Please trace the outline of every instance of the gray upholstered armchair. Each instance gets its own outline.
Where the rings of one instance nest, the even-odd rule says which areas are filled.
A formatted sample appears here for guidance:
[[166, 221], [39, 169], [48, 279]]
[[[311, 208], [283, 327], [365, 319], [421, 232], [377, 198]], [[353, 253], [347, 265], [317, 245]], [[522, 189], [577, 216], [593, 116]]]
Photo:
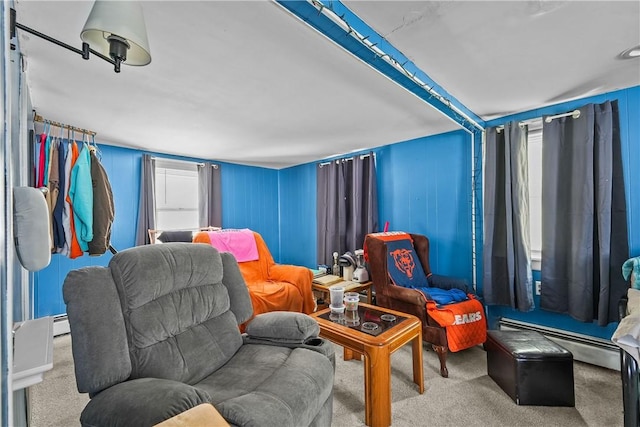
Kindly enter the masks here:
[[151, 426], [202, 403], [211, 403], [232, 426], [327, 426], [331, 424], [333, 395], [334, 357], [332, 344], [317, 337], [319, 329], [315, 320], [301, 313], [272, 312], [259, 315], [248, 324], [245, 335], [240, 333], [238, 326], [252, 316], [251, 300], [235, 259], [230, 254], [217, 252], [212, 246], [184, 243], [135, 247], [116, 254], [107, 267], [87, 267], [70, 272], [64, 283], [63, 290], [71, 331], [77, 386], [80, 393], [89, 393], [91, 399], [83, 411], [80, 419], [83, 426]]

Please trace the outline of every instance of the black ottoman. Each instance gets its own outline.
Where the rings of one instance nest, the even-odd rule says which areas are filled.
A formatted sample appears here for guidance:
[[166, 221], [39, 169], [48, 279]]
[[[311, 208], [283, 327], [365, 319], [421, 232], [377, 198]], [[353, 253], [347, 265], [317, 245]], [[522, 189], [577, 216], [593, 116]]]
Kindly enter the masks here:
[[573, 354], [536, 331], [505, 331], [489, 330], [487, 334], [487, 339], [484, 345], [487, 355], [488, 375], [519, 405], [564, 406], [575, 406], [573, 366]]

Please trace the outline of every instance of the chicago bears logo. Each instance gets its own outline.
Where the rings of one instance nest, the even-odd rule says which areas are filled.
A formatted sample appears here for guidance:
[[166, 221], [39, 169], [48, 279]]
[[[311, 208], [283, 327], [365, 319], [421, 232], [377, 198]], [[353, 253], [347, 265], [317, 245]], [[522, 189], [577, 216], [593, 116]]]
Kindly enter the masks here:
[[415, 262], [413, 256], [412, 251], [405, 249], [398, 249], [391, 252], [390, 253], [394, 260], [396, 266], [400, 271], [404, 272], [409, 279], [413, 279], [413, 273], [415, 266]]

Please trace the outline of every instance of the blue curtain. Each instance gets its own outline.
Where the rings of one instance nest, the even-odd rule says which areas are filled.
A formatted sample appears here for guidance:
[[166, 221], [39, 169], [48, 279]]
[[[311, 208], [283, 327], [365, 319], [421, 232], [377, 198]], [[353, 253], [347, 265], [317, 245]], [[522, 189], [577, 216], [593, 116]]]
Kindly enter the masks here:
[[155, 161], [150, 154], [143, 154], [142, 159], [139, 206], [136, 233], [136, 246], [150, 244], [150, 239], [148, 231], [155, 229], [155, 213], [156, 209], [155, 200]]
[[375, 158], [373, 152], [368, 155], [318, 164], [317, 170], [317, 236], [318, 246], [317, 250], [318, 264], [332, 265], [333, 261], [332, 252], [337, 252], [341, 255], [345, 252], [363, 248], [365, 235], [378, 230], [378, 215]]
[[579, 118], [567, 117], [557, 118], [543, 124], [543, 166], [542, 215], [543, 227], [541, 309], [568, 314], [579, 321], [590, 322], [596, 320], [601, 327], [617, 320], [617, 303], [628, 287], [621, 274], [621, 266], [629, 256], [626, 207], [620, 143], [618, 108], [616, 101], [600, 104], [591, 104], [581, 107]]
[[534, 308], [530, 256], [528, 174], [528, 128], [515, 121], [505, 124], [504, 129], [489, 128], [486, 132], [485, 179], [484, 208], [483, 294], [486, 305], [502, 305], [523, 311], [530, 311]]
[[203, 165], [198, 167], [198, 173], [199, 193], [198, 197], [199, 209], [199, 226], [204, 227], [213, 226], [218, 227], [222, 227], [222, 207], [221, 184], [221, 165], [205, 162]]

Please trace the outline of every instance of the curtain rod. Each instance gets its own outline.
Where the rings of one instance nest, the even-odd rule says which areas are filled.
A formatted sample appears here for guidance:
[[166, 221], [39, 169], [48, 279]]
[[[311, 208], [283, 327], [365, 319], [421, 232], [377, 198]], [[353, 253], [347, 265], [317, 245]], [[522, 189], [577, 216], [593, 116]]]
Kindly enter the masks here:
[[[184, 160], [175, 159], [159, 157], [151, 157], [152, 160], [156, 160], [172, 162], [184, 163], [193, 164], [199, 167], [204, 167], [205, 163], [201, 162], [197, 162]], [[212, 163], [211, 166], [215, 169], [217, 169], [220, 165]]]
[[[529, 126], [534, 125], [535, 128], [542, 128], [542, 117], [536, 117], [536, 118], [520, 121], [519, 120], [518, 125], [522, 127], [522, 126], [529, 125]], [[504, 128], [504, 124], [496, 127], [497, 132], [501, 132]]]
[[[570, 116], [576, 119], [580, 117], [580, 109], [575, 109], [575, 110], [565, 113], [544, 117], [544, 122], [551, 123], [553, 119], [559, 118], [566, 117]], [[538, 125], [542, 124], [542, 118], [538, 117], [533, 119], [525, 120], [519, 122], [519, 126], [529, 125], [533, 124]], [[497, 132], [501, 132], [504, 128], [504, 124], [497, 127]]]
[[[334, 160], [337, 162], [342, 160], [343, 161], [349, 161], [354, 159], [354, 157], [351, 157], [347, 158], [343, 158]], [[323, 162], [318, 165], [321, 167], [332, 163], [334, 161], [329, 161], [327, 162]], [[361, 156], [360, 154], [360, 159], [363, 159], [370, 156], [370, 154], [362, 154]], [[374, 155], [375, 157], [375, 152]]]
[[75, 131], [94, 136], [96, 135], [96, 132], [81, 128], [54, 121], [49, 120], [44, 118], [36, 113], [34, 113], [34, 121], [43, 123], [47, 124], [72, 131]]
[[565, 113], [546, 117], [545, 120], [546, 123], [550, 123], [553, 119], [564, 117], [571, 116], [575, 119], [579, 118], [580, 116], [580, 110], [576, 109], [575, 110]]

